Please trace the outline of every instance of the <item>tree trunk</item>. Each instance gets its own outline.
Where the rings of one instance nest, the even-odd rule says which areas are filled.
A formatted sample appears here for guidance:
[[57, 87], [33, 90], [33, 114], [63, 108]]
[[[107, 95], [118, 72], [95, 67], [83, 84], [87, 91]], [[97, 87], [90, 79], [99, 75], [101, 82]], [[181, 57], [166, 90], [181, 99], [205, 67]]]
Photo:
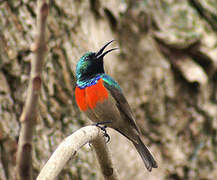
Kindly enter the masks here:
[[[111, 141], [108, 145], [113, 155], [113, 159], [121, 179], [129, 180], [134, 179], [138, 180], [149, 179], [193, 179], [197, 180], [212, 179], [217, 179], [217, 117], [217, 19], [217, 4], [215, 0], [188, 0], [183, 1], [167, 0], [160, 1], [156, 0], [100, 1], [101, 0], [75, 1], [68, 0], [62, 1], [50, 1], [47, 36], [47, 53], [42, 75], [43, 81], [39, 104], [39, 109], [33, 153], [33, 173], [35, 178], [45, 162], [63, 139], [74, 131], [91, 122], [79, 111], [74, 98], [75, 76], [74, 71], [78, 60], [87, 51], [96, 51], [107, 42], [113, 39], [118, 40], [111, 46], [120, 48], [119, 52], [113, 52], [105, 57], [106, 70], [121, 86], [132, 108], [139, 126], [144, 136], [144, 140], [156, 158], [159, 168], [154, 170], [150, 173], [146, 170], [139, 156], [128, 141], [118, 133], [110, 131]], [[0, 180], [14, 179], [16, 153], [20, 127], [19, 119], [25, 102], [32, 55], [30, 47], [34, 39], [34, 29], [36, 21], [36, 2], [29, 0], [24, 1], [0, 1]], [[75, 159], [70, 160], [58, 179], [102, 179], [92, 148], [86, 145], [78, 154]]]

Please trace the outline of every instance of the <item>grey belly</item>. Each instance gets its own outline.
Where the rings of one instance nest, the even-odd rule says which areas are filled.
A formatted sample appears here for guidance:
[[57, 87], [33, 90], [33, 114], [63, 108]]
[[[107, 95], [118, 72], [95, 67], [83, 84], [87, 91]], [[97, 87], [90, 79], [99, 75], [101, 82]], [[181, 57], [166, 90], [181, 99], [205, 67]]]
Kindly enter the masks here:
[[94, 122], [96, 123], [99, 122], [112, 122], [107, 124], [105, 124], [109, 127], [116, 128], [118, 128], [120, 123], [121, 123], [122, 119], [119, 111], [117, 107], [116, 106], [115, 102], [114, 102], [110, 99], [111, 100], [107, 100], [102, 103], [97, 103], [95, 108], [93, 109], [89, 109], [85, 112], [89, 119]]

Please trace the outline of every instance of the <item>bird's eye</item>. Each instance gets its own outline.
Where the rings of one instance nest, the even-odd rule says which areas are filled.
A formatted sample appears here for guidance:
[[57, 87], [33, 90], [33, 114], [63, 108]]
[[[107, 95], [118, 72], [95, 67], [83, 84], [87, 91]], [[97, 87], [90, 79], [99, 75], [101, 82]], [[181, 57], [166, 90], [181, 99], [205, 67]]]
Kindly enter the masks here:
[[96, 57], [95, 54], [96, 53], [91, 53], [93, 54], [90, 54], [89, 58], [94, 59]]
[[95, 53], [90, 54], [89, 56], [87, 56], [86, 60], [93, 60], [91, 61], [96, 60], [96, 58]]

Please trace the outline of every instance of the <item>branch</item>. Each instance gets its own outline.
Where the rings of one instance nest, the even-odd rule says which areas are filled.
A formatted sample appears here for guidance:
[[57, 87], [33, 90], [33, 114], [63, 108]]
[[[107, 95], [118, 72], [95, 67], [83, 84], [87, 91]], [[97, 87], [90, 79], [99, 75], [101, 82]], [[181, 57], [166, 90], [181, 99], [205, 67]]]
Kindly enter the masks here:
[[111, 157], [108, 149], [105, 142], [105, 139], [98, 136], [92, 142], [93, 145], [95, 149], [95, 151], [97, 155], [98, 161], [100, 165], [101, 169], [103, 175], [105, 180], [119, 180], [118, 175], [115, 168], [113, 168]]
[[58, 147], [55, 151], [42, 169], [36, 180], [53, 180], [60, 172], [71, 157], [72, 156], [74, 157], [79, 149], [84, 145], [89, 142], [93, 142], [94, 147], [96, 148], [96, 152], [99, 160], [100, 166], [102, 167], [104, 178], [107, 180], [117, 180], [117, 176], [116, 172], [112, 166], [111, 158], [110, 157], [109, 152], [106, 146], [102, 131], [97, 127], [95, 126], [87, 126], [78, 130], [71, 135], [66, 138]]
[[19, 139], [17, 157], [17, 179], [28, 180], [32, 180], [32, 140], [34, 128], [36, 123], [37, 113], [38, 98], [40, 93], [41, 85], [41, 76], [44, 54], [46, 49], [45, 40], [45, 33], [46, 21], [48, 14], [48, 5], [45, 0], [40, 0], [38, 1], [37, 24], [37, 31], [36, 29], [37, 34], [35, 40], [35, 42], [31, 49], [35, 53], [34, 58], [31, 62], [31, 71], [26, 102], [25, 103], [24, 109], [20, 118], [21, 126], [20, 134]]

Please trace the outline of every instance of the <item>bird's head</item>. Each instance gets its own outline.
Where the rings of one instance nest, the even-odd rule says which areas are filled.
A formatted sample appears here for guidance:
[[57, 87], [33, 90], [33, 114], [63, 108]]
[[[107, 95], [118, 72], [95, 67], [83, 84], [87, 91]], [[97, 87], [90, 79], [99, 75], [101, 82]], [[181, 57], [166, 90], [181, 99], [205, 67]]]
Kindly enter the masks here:
[[100, 73], [104, 73], [103, 59], [106, 54], [114, 50], [118, 49], [119, 48], [114, 48], [107, 51], [103, 53], [104, 49], [112, 42], [115, 40], [112, 40], [106, 44], [97, 52], [89, 52], [84, 54], [80, 59], [76, 67], [76, 74], [77, 80], [81, 80], [80, 81], [90, 78], [94, 77], [95, 75]]

